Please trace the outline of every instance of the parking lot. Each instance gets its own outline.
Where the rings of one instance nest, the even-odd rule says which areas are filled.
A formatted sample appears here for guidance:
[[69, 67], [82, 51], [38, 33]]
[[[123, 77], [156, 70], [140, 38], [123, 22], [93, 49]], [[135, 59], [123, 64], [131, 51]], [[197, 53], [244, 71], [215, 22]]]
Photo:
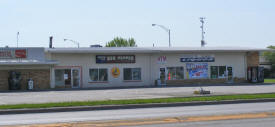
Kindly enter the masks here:
[[[193, 91], [201, 89], [199, 87], [156, 87], [152, 88], [139, 88], [115, 89], [81, 90], [74, 90], [52, 91], [41, 91], [19, 92], [4, 92], [0, 93], [0, 105], [7, 104], [12, 104], [33, 103], [38, 103], [57, 102], [80, 101], [108, 100], [125, 99], [134, 99], [157, 98], [176, 97], [199, 96], [193, 94]], [[252, 85], [220, 86], [204, 86], [203, 88], [206, 90], [210, 90], [212, 95], [236, 94], [260, 93], [268, 93], [275, 92], [275, 84], [261, 85], [250, 84]]]

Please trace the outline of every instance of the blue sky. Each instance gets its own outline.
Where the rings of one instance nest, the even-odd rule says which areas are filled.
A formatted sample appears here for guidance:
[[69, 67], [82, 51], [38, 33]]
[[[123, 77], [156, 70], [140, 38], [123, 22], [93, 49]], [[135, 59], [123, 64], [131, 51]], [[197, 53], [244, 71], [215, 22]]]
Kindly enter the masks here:
[[75, 47], [76, 45], [70, 42], [63, 42], [64, 38], [72, 39], [80, 42], [80, 47], [87, 47], [92, 44], [99, 44], [103, 45], [117, 36], [127, 38], [132, 37], [136, 40], [139, 47], [151, 47], [153, 43], [159, 47], [168, 46], [168, 34], [160, 28], [151, 26], [152, 23], [161, 24], [171, 29], [171, 42], [173, 47], [196, 47], [200, 46], [201, 35], [199, 17], [206, 17], [206, 33], [205, 37], [208, 47], [219, 46], [259, 47], [263, 48], [269, 45], [275, 45], [275, 0], [0, 0], [0, 46], [2, 47], [7, 45], [11, 47], [16, 46], [16, 32], [20, 31], [19, 42], [19, 46], [30, 47], [36, 46], [43, 47], [48, 47], [48, 36], [54, 36], [54, 47]]

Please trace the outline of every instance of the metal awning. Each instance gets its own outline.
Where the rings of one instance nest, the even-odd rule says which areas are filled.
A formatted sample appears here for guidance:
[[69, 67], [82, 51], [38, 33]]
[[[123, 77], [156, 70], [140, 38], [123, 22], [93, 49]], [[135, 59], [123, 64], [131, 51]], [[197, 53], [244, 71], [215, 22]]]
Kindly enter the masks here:
[[0, 65], [54, 65], [59, 63], [59, 62], [51, 60], [40, 61], [38, 60], [30, 59], [32, 60], [26, 59], [1, 59], [0, 61]]

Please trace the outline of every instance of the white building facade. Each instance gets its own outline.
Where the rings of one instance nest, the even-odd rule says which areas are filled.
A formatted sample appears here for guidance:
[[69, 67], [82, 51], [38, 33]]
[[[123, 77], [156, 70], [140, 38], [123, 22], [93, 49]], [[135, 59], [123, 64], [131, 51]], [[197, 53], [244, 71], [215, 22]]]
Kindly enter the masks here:
[[259, 65], [259, 51], [262, 51], [266, 49], [238, 48], [140, 48], [136, 47], [130, 48], [101, 48], [54, 48], [46, 49], [45, 51], [47, 59], [59, 62], [53, 66], [50, 71], [51, 75], [50, 82], [50, 88], [78, 88], [101, 87], [145, 86], [164, 85], [179, 85], [203, 83], [231, 83], [246, 82], [247, 76], [247, 68], [250, 67]]

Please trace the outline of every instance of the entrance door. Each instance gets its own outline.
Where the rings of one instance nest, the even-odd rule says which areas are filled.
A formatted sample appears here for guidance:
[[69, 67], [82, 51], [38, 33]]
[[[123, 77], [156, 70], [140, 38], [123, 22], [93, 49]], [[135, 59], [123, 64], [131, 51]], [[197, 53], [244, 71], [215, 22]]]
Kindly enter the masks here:
[[166, 85], [166, 77], [165, 68], [160, 68], [160, 78], [159, 76], [160, 80], [160, 84], [162, 85]]
[[228, 66], [227, 69], [227, 82], [232, 83], [233, 83], [233, 68], [230, 66]]
[[71, 69], [72, 73], [71, 71], [72, 76], [71, 74], [72, 79], [71, 82], [72, 88], [79, 88], [80, 84], [80, 69], [76, 68]]

